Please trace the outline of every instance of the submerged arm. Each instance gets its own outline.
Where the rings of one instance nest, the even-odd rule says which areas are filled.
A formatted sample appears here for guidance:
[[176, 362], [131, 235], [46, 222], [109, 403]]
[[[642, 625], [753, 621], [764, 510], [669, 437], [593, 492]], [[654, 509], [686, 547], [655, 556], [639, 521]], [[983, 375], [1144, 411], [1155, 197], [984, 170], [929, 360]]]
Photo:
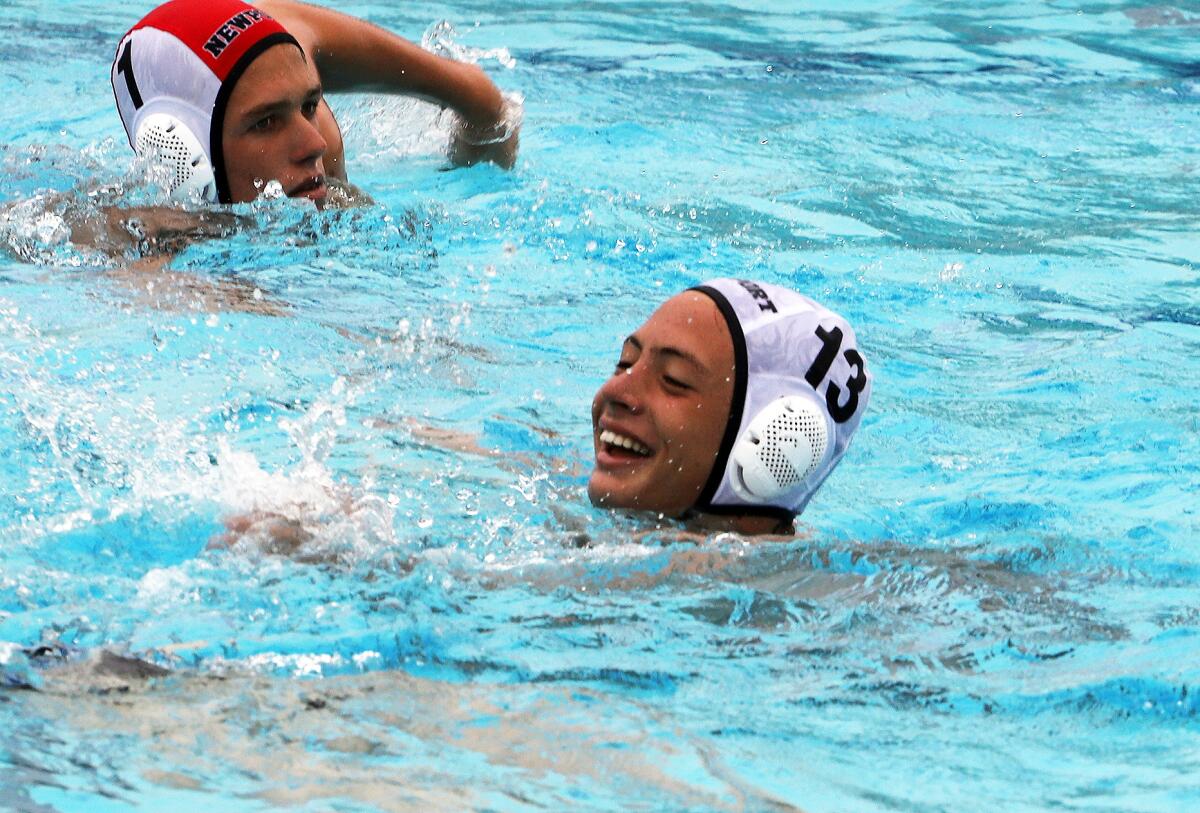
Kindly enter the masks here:
[[[133, 207], [80, 205], [79, 200], [68, 195], [58, 194], [41, 201], [45, 211], [62, 210], [62, 223], [69, 231], [69, 239], [77, 247], [104, 255], [114, 263], [103, 273], [103, 277], [130, 293], [139, 304], [166, 311], [235, 312], [280, 316], [289, 312], [288, 306], [260, 289], [251, 282], [230, 274], [210, 275], [171, 270], [168, 266], [177, 254], [194, 242], [223, 238], [252, 223], [248, 218], [222, 211], [193, 211], [157, 206], [137, 206]], [[0, 209], [0, 227], [8, 213]]]
[[356, 91], [403, 94], [416, 97], [453, 109], [463, 120], [452, 157], [460, 165], [488, 159], [509, 168], [515, 160], [517, 133], [507, 133], [507, 104], [497, 87], [478, 66], [439, 57], [392, 33], [360, 19], [327, 9], [289, 0], [259, 0], [254, 4], [279, 21], [314, 59], [326, 91]]

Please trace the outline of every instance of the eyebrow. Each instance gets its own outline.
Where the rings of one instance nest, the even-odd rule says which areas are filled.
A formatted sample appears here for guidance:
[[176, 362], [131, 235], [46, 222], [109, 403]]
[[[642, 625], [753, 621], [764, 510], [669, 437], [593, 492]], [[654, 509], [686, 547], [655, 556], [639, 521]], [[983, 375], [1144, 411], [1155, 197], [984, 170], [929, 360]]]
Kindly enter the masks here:
[[[256, 119], [268, 114], [274, 113], [292, 106], [289, 99], [278, 99], [258, 105], [242, 114], [242, 120]], [[306, 102], [315, 97], [319, 97], [324, 94], [321, 84], [316, 84], [306, 91], [303, 98]]]
[[[678, 358], [694, 366], [704, 373], [709, 373], [708, 366], [701, 362], [700, 359], [691, 353], [675, 347], [669, 346], [656, 348], [652, 351], [657, 355]], [[631, 335], [625, 339], [625, 344], [630, 344], [641, 353], [644, 349], [642, 344], [635, 336]]]

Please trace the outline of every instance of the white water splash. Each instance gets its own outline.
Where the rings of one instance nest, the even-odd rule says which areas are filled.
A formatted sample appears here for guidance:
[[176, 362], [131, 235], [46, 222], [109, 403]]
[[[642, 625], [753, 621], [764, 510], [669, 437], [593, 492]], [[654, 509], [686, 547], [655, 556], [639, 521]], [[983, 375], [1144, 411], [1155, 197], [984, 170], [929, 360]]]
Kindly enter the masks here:
[[31, 198], [18, 202], [7, 208], [0, 208], [0, 238], [17, 259], [29, 262], [51, 262], [63, 259], [61, 248], [69, 244], [70, 230], [61, 214], [54, 209], [52, 200], [43, 195], [36, 195]]
[[361, 393], [338, 378], [324, 398], [317, 401], [299, 419], [278, 422], [302, 454], [302, 460], [292, 468], [268, 472], [251, 452], [233, 450], [223, 437], [216, 458], [214, 493], [232, 533], [228, 540], [235, 548], [288, 553], [304, 559], [353, 563], [376, 555], [382, 550], [399, 544], [393, 527], [395, 508], [384, 498], [370, 493], [370, 480], [355, 489], [337, 479], [326, 462], [336, 443], [338, 430], [346, 425], [346, 410]]
[[446, 20], [441, 20], [428, 28], [422, 36], [421, 47], [433, 53], [456, 61], [476, 64], [493, 59], [506, 69], [515, 69], [516, 61], [508, 49], [503, 47], [490, 49], [473, 48], [459, 42], [460, 36], [453, 24]]
[[[372, 95], [360, 102], [362, 112], [344, 121], [344, 134], [356, 153], [368, 161], [383, 159], [404, 159], [412, 156], [445, 154], [458, 120], [452, 111], [412, 98], [381, 95]], [[459, 31], [448, 21], [442, 20], [430, 26], [422, 36], [421, 47], [437, 55], [456, 61], [474, 65], [493, 62], [508, 70], [514, 69], [517, 63], [508, 48], [502, 47], [488, 49], [471, 47], [461, 43]], [[506, 94], [512, 122], [519, 127], [523, 109], [523, 98], [518, 94]]]
[[94, 385], [90, 374], [65, 379], [37, 360], [73, 355], [76, 351], [74, 340], [44, 333], [12, 303], [0, 299], [0, 378], [30, 438], [49, 451], [44, 463], [30, 474], [31, 487], [38, 490], [55, 481], [66, 481], [79, 500], [50, 512], [35, 512], [21, 519], [18, 537], [27, 541], [126, 516], [161, 511], [165, 505], [169, 517], [214, 513], [230, 527], [225, 543], [250, 553], [283, 553], [305, 559], [355, 563], [397, 545], [392, 519], [404, 503], [373, 495], [369, 476], [355, 487], [340, 481], [327, 462], [347, 421], [347, 410], [372, 384], [349, 385], [340, 378], [299, 417], [277, 423], [301, 455], [297, 463], [273, 470], [250, 452], [235, 449], [229, 436], [198, 433], [192, 416], [165, 416], [157, 399], [143, 395], [126, 398]]

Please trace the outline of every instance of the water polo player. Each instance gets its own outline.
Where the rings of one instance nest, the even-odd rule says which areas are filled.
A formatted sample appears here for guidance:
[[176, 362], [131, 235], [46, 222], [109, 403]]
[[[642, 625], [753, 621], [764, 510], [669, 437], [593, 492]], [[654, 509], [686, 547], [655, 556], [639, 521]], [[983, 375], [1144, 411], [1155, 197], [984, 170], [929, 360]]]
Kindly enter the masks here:
[[[667, 518], [684, 520], [691, 531], [729, 530], [746, 535], [794, 533], [794, 521], [845, 454], [870, 398], [871, 376], [848, 321], [810, 299], [778, 285], [718, 278], [666, 300], [624, 343], [615, 372], [597, 391], [592, 403], [594, 466], [587, 487], [591, 501], [602, 508], [650, 511]], [[328, 519], [323, 511], [311, 517], [305, 504], [245, 505], [226, 520], [228, 532], [212, 543], [222, 547], [250, 537], [271, 552], [303, 551]], [[546, 462], [517, 453], [487, 449], [476, 435], [428, 426], [410, 419], [404, 426], [420, 441], [453, 451], [498, 458], [505, 467], [541, 466]], [[331, 493], [328, 503], [352, 515], [360, 497]]]
[[278, 181], [287, 195], [323, 201], [329, 178], [346, 181], [341, 131], [323, 96], [324, 90], [356, 90], [414, 95], [452, 108], [462, 120], [451, 156], [460, 164], [488, 160], [510, 167], [516, 151], [516, 126], [498, 89], [477, 67], [438, 57], [382, 29], [340, 13], [287, 0], [264, 0], [253, 7], [238, 0], [171, 0], [150, 12], [120, 40], [110, 74], [118, 110], [131, 145], [139, 155], [150, 153], [167, 168], [168, 184], [177, 196], [199, 196], [211, 202], [234, 203], [255, 199], [267, 181]]
[[595, 465], [588, 484], [589, 498], [598, 506], [655, 511], [671, 517], [694, 517], [706, 528], [726, 528], [742, 533], [792, 533], [794, 520], [844, 455], [870, 397], [871, 377], [850, 325], [841, 317], [800, 294], [776, 285], [718, 278], [667, 300], [624, 344], [616, 370], [595, 395], [592, 406]]

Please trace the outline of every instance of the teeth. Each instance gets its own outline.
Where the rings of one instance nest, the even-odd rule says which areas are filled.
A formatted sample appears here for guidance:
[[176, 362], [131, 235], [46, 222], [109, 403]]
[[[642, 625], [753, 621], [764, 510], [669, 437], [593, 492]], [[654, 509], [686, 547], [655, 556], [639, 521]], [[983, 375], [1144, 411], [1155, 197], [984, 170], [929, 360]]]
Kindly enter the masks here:
[[616, 433], [609, 430], [603, 430], [600, 434], [600, 442], [607, 444], [622, 447], [643, 456], [647, 456], [651, 454], [650, 449], [633, 439]]

